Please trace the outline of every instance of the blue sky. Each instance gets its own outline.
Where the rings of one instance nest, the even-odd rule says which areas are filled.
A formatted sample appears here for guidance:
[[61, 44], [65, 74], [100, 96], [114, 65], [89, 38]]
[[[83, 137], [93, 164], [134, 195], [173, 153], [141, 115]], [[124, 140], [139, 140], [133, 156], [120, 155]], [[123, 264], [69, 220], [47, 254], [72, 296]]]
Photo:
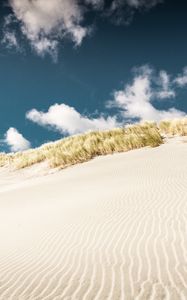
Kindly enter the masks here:
[[91, 0], [80, 1], [74, 0], [36, 0], [35, 2], [27, 0], [3, 0], [0, 6], [1, 15], [0, 50], [0, 87], [1, 91], [0, 104], [0, 151], [15, 151], [38, 146], [45, 142], [55, 140], [64, 136], [95, 129], [111, 128], [117, 126], [121, 126], [125, 123], [140, 120], [159, 120], [165, 118], [183, 117], [187, 112], [187, 63], [186, 59], [187, 47], [186, 35], [187, 21], [187, 5], [184, 1], [130, 0], [117, 1]]

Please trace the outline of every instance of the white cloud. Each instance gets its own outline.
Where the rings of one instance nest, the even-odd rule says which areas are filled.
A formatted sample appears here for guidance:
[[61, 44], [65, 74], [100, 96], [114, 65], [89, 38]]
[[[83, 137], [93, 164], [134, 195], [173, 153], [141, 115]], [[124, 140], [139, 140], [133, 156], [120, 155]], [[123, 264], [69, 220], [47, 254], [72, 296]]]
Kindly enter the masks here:
[[89, 118], [86, 116], [82, 115], [78, 112], [74, 108], [64, 104], [55, 104], [48, 108], [50, 109], [46, 112], [43, 112], [33, 109], [26, 114], [26, 118], [42, 126], [49, 126], [62, 133], [63, 134], [70, 134], [70, 135], [88, 131], [91, 130], [99, 130], [110, 129], [115, 127], [119, 125], [115, 117], [109, 117], [105, 118], [101, 116], [97, 118]]
[[12, 128], [9, 128], [5, 135], [5, 139], [4, 142], [9, 146], [11, 151], [13, 152], [25, 150], [29, 148], [31, 146], [29, 141], [23, 137], [24, 136], [20, 133], [18, 131], [16, 128], [10, 127]]
[[27, 37], [31, 44], [38, 54], [42, 55], [47, 52], [56, 55], [58, 40], [68, 35], [73, 40], [76, 45], [79, 45], [88, 32], [88, 29], [81, 26], [81, 22], [83, 18], [83, 13], [81, 8], [76, 0], [37, 0], [33, 1], [27, 0], [10, 0], [9, 2], [14, 14], [14, 15], [21, 24], [21, 29], [23, 34]]
[[149, 120], [153, 121], [158, 121], [162, 119], [168, 119], [182, 117], [186, 114], [185, 113], [172, 107], [167, 110], [160, 110], [154, 107], [152, 101], [159, 98], [163, 99], [176, 95], [169, 92], [168, 87], [168, 77], [164, 71], [160, 72], [161, 84], [156, 80], [160, 86], [154, 87], [153, 86], [154, 77], [152, 75], [152, 70], [145, 66], [144, 68], [140, 68], [140, 74], [136, 74], [134, 79], [132, 83], [125, 86], [123, 90], [117, 91], [114, 94], [114, 99], [108, 103], [110, 104], [108, 105], [118, 107], [121, 111], [121, 115], [126, 119], [138, 119], [144, 121]]
[[187, 85], [187, 67], [185, 67], [182, 74], [180, 74], [175, 78], [174, 82], [180, 87], [185, 87], [183, 86]]
[[[119, 23], [124, 20], [124, 23], [129, 23], [129, 21], [132, 17], [133, 11], [139, 9], [148, 9], [154, 6], [160, 2], [159, 0], [113, 0], [110, 6], [106, 0], [40, 0], [8, 0], [9, 4], [12, 9], [12, 14], [7, 16], [5, 19], [5, 27], [10, 27], [13, 23], [17, 22], [17, 25], [20, 26], [22, 34], [28, 39], [32, 47], [36, 52], [37, 54], [42, 56], [49, 52], [56, 60], [58, 49], [58, 45], [65, 37], [69, 37], [73, 41], [76, 46], [81, 44], [84, 38], [91, 32], [91, 28], [83, 24], [85, 20], [87, 12], [93, 11], [98, 13], [101, 17], [106, 16], [116, 19], [116, 22]], [[14, 39], [9, 37], [7, 40]]]

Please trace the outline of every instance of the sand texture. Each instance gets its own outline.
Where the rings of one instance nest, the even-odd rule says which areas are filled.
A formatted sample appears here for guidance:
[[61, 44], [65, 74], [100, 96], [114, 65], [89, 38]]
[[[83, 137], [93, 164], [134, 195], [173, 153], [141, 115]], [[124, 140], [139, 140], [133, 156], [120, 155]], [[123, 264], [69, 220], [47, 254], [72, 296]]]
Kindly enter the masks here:
[[53, 174], [42, 176], [36, 176], [36, 171], [32, 177], [22, 171], [10, 172], [4, 168], [0, 168], [0, 300], [98, 300], [110, 299], [132, 300], [159, 299], [174, 300], [187, 299], [187, 143], [180, 139], [172, 139], [167, 143], [157, 148], [134, 150], [129, 152], [100, 157], [86, 163], [74, 166]]

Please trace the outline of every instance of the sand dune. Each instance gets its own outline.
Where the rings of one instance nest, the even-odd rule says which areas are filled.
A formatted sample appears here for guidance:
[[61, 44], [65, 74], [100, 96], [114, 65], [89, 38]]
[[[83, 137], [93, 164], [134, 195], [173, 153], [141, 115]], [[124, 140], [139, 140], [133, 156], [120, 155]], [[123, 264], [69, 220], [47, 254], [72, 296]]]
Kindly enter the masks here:
[[69, 168], [54, 174], [36, 177], [35, 172], [32, 177], [22, 171], [12, 172], [8, 171], [4, 168], [0, 169], [0, 237], [1, 241], [0, 254], [0, 300], [59, 300], [63, 299], [82, 300], [124, 299], [130, 300], [153, 299], [187, 299], [187, 143], [177, 139], [171, 139], [171, 141], [157, 148], [134, 150], [130, 152], [100, 157], [86, 163]]

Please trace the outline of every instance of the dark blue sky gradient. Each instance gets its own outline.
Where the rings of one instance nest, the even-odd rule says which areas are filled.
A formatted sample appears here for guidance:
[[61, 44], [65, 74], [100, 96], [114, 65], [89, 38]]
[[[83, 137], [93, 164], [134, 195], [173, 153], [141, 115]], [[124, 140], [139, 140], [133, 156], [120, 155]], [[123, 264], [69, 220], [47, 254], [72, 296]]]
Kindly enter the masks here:
[[[176, 1], [167, 0], [148, 12], [136, 13], [132, 22], [129, 26], [117, 26], [104, 19], [97, 20], [95, 31], [92, 36], [85, 39], [80, 47], [74, 48], [71, 41], [63, 41], [60, 50], [58, 62], [54, 63], [48, 55], [44, 58], [39, 57], [29, 48], [29, 44], [24, 40], [25, 53], [17, 53], [13, 50], [7, 50], [1, 44], [0, 49], [0, 140], [9, 127], [16, 127], [35, 147], [46, 141], [58, 139], [61, 135], [40, 127], [25, 119], [25, 113], [32, 108], [47, 110], [49, 106], [55, 103], [65, 103], [76, 108], [81, 113], [106, 112], [105, 102], [112, 98], [112, 92], [120, 88], [132, 78], [131, 69], [135, 66], [140, 66], [144, 64], [149, 64], [157, 70], [163, 69], [174, 75], [179, 74], [187, 63], [187, 1]], [[184, 88], [172, 103], [177, 108], [187, 112], [187, 92]], [[9, 9], [4, 7], [1, 11], [1, 24]], [[164, 108], [167, 103], [156, 103], [159, 108]]]

